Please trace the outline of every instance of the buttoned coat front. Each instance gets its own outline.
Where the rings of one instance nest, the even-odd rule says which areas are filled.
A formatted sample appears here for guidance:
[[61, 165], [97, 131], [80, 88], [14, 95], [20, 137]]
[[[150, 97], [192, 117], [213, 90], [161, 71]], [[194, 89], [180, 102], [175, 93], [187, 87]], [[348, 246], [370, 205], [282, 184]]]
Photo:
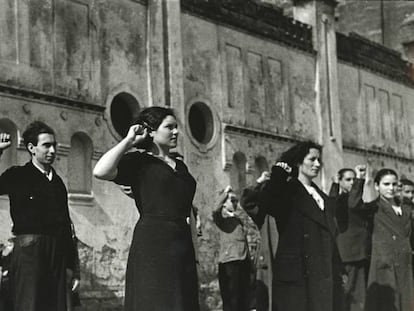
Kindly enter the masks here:
[[402, 216], [397, 216], [389, 203], [382, 199], [377, 199], [366, 206], [373, 214], [372, 250], [368, 280], [367, 297], [367, 311], [412, 311], [414, 307], [414, 293], [412, 271], [412, 255], [410, 242], [411, 234], [411, 209], [407, 206], [402, 205]]
[[329, 198], [313, 184], [320, 195], [324, 200], [325, 206], [323, 212], [298, 179], [294, 178], [289, 179], [288, 175], [281, 167], [273, 166], [270, 179], [259, 196], [259, 208], [264, 209], [276, 219], [279, 235], [279, 242], [274, 264], [273, 283], [273, 310], [282, 311], [338, 311], [342, 309], [343, 301], [343, 294], [341, 286], [341, 271], [342, 267], [336, 243], [337, 228], [334, 217], [336, 201]]

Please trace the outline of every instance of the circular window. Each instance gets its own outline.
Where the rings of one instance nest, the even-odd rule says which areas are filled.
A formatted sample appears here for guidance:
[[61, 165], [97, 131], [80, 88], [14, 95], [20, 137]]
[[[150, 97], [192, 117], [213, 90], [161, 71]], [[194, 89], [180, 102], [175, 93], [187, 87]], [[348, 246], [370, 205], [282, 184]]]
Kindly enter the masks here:
[[204, 103], [200, 102], [195, 102], [191, 107], [189, 111], [189, 125], [191, 133], [194, 138], [198, 143], [203, 144], [208, 144], [212, 140], [214, 132], [214, 121], [213, 114], [210, 108]]
[[120, 93], [114, 97], [111, 103], [110, 110], [110, 115], [113, 126], [119, 135], [122, 137], [126, 136], [128, 130], [133, 121], [138, 115], [140, 110], [138, 101], [131, 95], [127, 93]]

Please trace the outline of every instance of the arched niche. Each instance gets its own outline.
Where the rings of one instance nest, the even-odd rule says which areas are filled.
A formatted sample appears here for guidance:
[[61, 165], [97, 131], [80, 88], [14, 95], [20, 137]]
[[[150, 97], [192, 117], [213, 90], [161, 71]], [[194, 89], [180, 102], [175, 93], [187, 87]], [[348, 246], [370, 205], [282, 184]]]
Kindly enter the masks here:
[[265, 157], [261, 156], [257, 156], [254, 161], [255, 171], [254, 175], [255, 175], [256, 178], [259, 178], [263, 171], [269, 171], [269, 166], [267, 161]]
[[92, 188], [92, 166], [93, 144], [91, 138], [87, 134], [80, 132], [76, 132], [71, 138], [71, 145], [68, 158], [68, 189], [69, 193], [84, 194], [91, 194]]

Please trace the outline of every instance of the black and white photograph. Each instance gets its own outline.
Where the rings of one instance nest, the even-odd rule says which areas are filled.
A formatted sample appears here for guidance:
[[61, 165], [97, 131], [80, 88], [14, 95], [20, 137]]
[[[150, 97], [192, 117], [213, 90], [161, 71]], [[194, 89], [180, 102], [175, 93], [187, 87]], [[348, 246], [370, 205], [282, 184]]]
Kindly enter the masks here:
[[414, 0], [0, 0], [0, 311], [414, 311]]

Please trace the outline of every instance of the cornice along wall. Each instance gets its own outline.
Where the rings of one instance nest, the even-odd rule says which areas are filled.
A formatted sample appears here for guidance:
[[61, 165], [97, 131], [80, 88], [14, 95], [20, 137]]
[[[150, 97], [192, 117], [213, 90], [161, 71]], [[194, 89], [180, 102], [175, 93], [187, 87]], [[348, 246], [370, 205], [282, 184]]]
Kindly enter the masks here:
[[43, 93], [37, 91], [29, 90], [9, 85], [0, 84], [0, 93], [13, 95], [14, 96], [33, 99], [52, 103], [73, 108], [83, 109], [87, 111], [99, 112], [103, 112], [106, 107], [95, 104], [81, 101], [69, 98]]
[[[253, 0], [181, 0], [181, 6], [183, 11], [221, 24], [240, 29], [249, 33], [267, 38], [310, 53], [315, 53], [312, 40], [312, 27], [283, 15], [283, 10], [266, 3], [258, 3]], [[414, 87], [414, 82], [410, 76], [410, 64], [402, 59], [400, 53], [377, 43], [371, 41], [355, 33], [346, 35], [337, 32], [337, 47], [338, 59], [383, 75], [395, 81]], [[337, 5], [337, 0], [325, 0], [330, 4]]]
[[314, 53], [312, 42], [312, 27], [283, 15], [283, 10], [266, 3], [258, 3], [252, 0], [181, 0], [181, 6], [183, 11], [221, 24], [237, 28], [252, 34], [257, 35], [286, 44], [287, 45], [307, 52]]
[[379, 73], [391, 79], [414, 88], [414, 81], [410, 78], [409, 71], [410, 63], [402, 59], [400, 53], [394, 50], [388, 48], [380, 44], [371, 41], [355, 33], [350, 33], [348, 36], [341, 33], [336, 34], [338, 59], [345, 61], [362, 68], [365, 68], [374, 72]]

